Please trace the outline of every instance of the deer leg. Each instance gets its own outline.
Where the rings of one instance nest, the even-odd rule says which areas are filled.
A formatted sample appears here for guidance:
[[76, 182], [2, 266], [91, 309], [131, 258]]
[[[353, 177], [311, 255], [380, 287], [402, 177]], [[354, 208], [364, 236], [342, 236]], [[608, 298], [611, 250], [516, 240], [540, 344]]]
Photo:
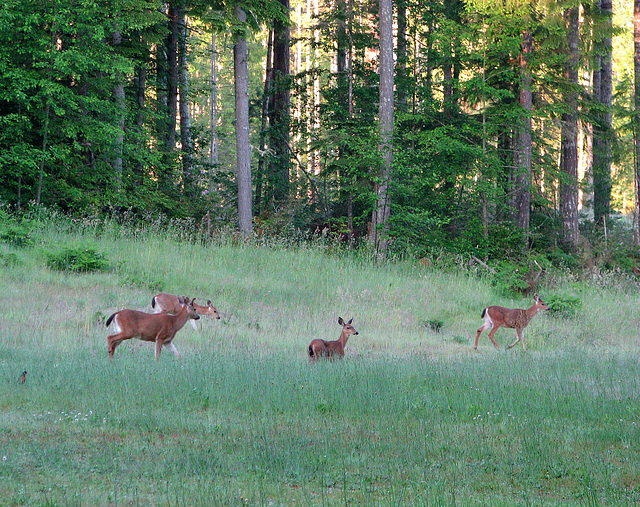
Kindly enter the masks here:
[[522, 329], [516, 328], [517, 340], [507, 347], [510, 349], [522, 340], [523, 342], [523, 347], [526, 352], [526, 348], [523, 337], [523, 333]]
[[156, 361], [158, 361], [164, 341], [157, 338], [156, 337], [155, 348], [155, 357]]
[[120, 333], [116, 334], [107, 336], [108, 344], [108, 348], [109, 358], [112, 360], [114, 356], [114, 353], [117, 346], [121, 344], [124, 339], [122, 338]]
[[476, 349], [477, 351], [479, 336], [480, 338], [481, 333], [487, 329], [491, 328], [492, 326], [489, 322], [485, 322], [477, 331], [477, 335], [476, 336], [474, 349]]
[[499, 347], [497, 343], [494, 338], [495, 333], [499, 328], [499, 326], [497, 326], [492, 328], [488, 335], [490, 339], [493, 343], [497, 351], [498, 349], [499, 351]]
[[164, 346], [170, 351], [180, 360], [182, 360], [182, 356], [181, 355], [175, 346], [172, 342], [167, 342], [169, 343], [164, 343]]

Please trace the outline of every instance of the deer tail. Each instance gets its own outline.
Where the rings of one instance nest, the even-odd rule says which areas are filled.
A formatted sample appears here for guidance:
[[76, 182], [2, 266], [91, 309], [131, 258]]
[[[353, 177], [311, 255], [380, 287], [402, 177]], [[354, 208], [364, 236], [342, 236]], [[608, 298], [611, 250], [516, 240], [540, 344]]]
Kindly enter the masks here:
[[310, 358], [313, 358], [314, 355], [312, 346], [310, 344], [308, 347], [308, 353]]
[[155, 309], [156, 304], [156, 300], [155, 295], [152, 299], [151, 305], [153, 309], [154, 307]]
[[115, 316], [117, 312], [113, 314], [107, 319], [105, 326], [108, 327], [111, 323]]
[[487, 312], [487, 308], [484, 308], [481, 315], [481, 318], [485, 318], [485, 316]]

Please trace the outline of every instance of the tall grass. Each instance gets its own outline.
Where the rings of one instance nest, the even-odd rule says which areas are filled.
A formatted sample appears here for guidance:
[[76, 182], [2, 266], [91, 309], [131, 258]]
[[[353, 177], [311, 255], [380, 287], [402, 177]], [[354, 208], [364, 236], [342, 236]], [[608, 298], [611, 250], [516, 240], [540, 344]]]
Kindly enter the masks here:
[[[496, 336], [503, 349], [497, 352], [484, 335], [477, 353], [472, 347], [482, 308], [489, 304], [524, 307], [531, 302], [497, 297], [486, 284], [462, 270], [432, 271], [406, 263], [375, 264], [362, 255], [334, 255], [298, 244], [258, 246], [221, 241], [215, 243], [183, 242], [159, 234], [111, 234], [112, 225], [57, 226], [48, 222], [38, 232], [34, 249], [1, 248], [16, 255], [20, 262], [0, 268], [0, 475], [3, 505], [634, 505], [640, 502], [640, 423], [637, 294], [584, 284], [579, 288], [585, 309], [575, 318], [538, 315], [526, 330], [529, 353], [503, 347], [514, 339], [514, 331], [501, 329]], [[151, 347], [132, 342], [119, 346], [113, 362], [107, 361], [105, 318], [122, 307], [148, 309], [152, 296], [159, 290], [212, 300], [223, 316], [220, 321], [201, 319], [200, 331], [185, 327], [174, 340], [185, 361], [164, 353], [156, 364]], [[39, 251], [70, 241], [87, 241], [106, 254], [112, 267], [109, 272], [78, 275], [49, 271]], [[308, 365], [305, 348], [312, 338], [338, 339], [338, 316], [352, 318], [359, 335], [349, 338], [346, 360]], [[21, 371], [28, 370], [26, 384], [16, 382]], [[579, 289], [560, 285], [545, 291]], [[439, 333], [428, 323], [441, 321]]]

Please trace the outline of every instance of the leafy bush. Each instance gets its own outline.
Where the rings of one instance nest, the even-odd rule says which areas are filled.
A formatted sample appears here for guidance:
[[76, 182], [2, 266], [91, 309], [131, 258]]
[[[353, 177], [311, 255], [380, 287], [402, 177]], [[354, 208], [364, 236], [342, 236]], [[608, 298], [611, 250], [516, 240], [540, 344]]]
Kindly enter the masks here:
[[549, 306], [549, 311], [557, 315], [567, 317], [574, 317], [583, 306], [582, 300], [580, 298], [573, 296], [551, 295], [545, 299], [545, 303]]
[[6, 267], [19, 265], [21, 262], [20, 260], [15, 253], [0, 253], [0, 265], [2, 265]]
[[435, 333], [439, 333], [441, 330], [444, 324], [443, 320], [431, 319], [429, 320], [424, 321], [423, 325]]
[[0, 242], [9, 244], [16, 247], [25, 247], [30, 246], [34, 243], [31, 237], [31, 228], [28, 221], [20, 220], [13, 217], [5, 212], [0, 211]]
[[88, 272], [103, 271], [109, 268], [109, 264], [106, 256], [99, 252], [94, 247], [87, 245], [72, 245], [64, 247], [57, 251], [46, 253], [46, 263], [49, 268], [59, 271], [84, 272]]

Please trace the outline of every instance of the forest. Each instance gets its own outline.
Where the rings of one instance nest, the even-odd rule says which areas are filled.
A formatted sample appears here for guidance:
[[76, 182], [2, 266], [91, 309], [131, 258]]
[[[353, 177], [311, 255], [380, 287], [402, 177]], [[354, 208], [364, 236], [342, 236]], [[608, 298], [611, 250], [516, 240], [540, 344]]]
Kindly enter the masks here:
[[77, 216], [159, 215], [194, 219], [209, 236], [228, 230], [247, 237], [291, 235], [328, 236], [349, 245], [363, 245], [379, 254], [426, 258], [452, 252], [486, 260], [542, 253], [548, 261], [560, 264], [614, 266], [632, 270], [640, 257], [637, 188], [640, 177], [640, 1], [446, 0], [245, 0], [231, 3], [223, 0], [73, 0], [5, 0], [0, 9], [0, 205], [13, 214], [39, 205]]

